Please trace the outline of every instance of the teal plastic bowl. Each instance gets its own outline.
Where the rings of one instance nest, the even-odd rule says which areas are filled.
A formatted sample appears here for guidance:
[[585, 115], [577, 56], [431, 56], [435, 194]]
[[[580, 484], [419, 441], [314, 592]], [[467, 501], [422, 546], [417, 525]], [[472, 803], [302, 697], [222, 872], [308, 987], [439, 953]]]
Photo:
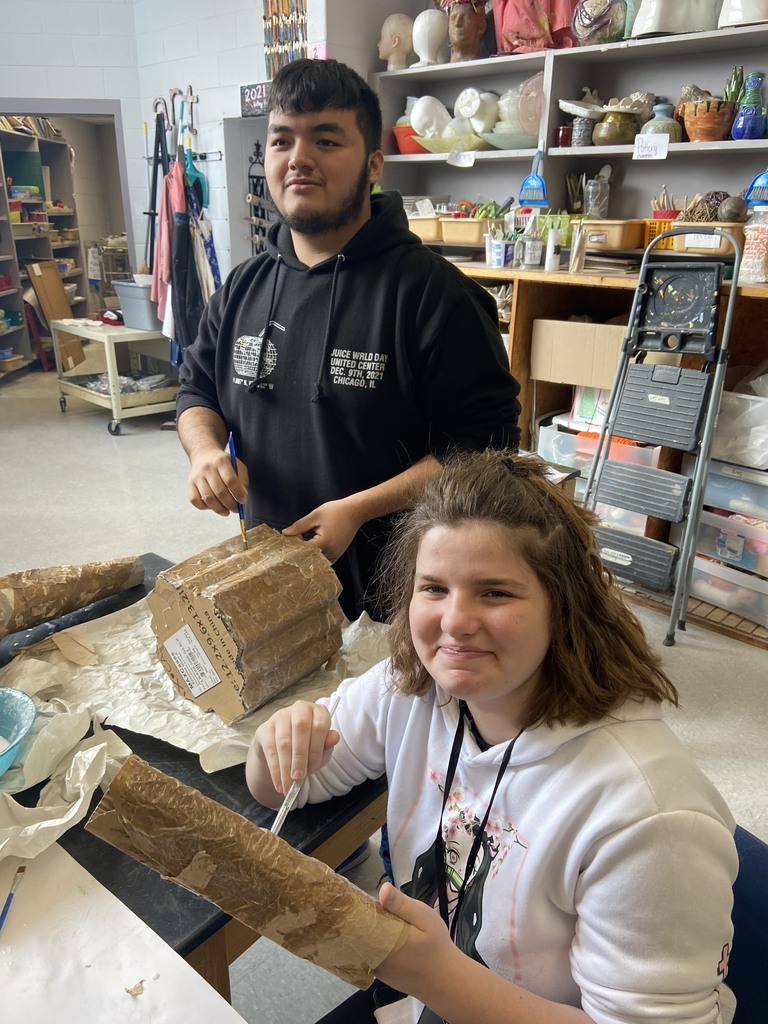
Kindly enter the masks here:
[[0, 742], [0, 773], [1, 777], [10, 766], [19, 750], [21, 742], [32, 726], [36, 717], [35, 703], [29, 695], [17, 689], [0, 687]]

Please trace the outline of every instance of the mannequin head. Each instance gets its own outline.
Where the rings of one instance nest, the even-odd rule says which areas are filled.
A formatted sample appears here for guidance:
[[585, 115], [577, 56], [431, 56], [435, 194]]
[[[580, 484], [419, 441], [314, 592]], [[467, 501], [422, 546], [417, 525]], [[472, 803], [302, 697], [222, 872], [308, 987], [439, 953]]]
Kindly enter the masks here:
[[448, 16], [443, 10], [429, 9], [420, 13], [413, 22], [413, 48], [420, 60], [410, 66], [416, 67], [439, 63], [439, 53], [448, 36]]
[[477, 0], [448, 0], [442, 5], [448, 14], [448, 35], [451, 52], [450, 62], [473, 60], [479, 58], [487, 24], [484, 6]]
[[386, 18], [382, 26], [378, 49], [379, 59], [387, 61], [387, 70], [404, 69], [406, 65], [407, 58], [412, 49], [413, 21], [407, 14], [395, 13]]

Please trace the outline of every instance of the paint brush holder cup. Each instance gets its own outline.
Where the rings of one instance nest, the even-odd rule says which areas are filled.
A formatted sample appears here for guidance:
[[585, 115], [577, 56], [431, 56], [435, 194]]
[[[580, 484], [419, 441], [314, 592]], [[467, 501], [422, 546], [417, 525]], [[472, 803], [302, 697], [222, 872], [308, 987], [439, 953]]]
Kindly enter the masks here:
[[685, 128], [689, 141], [693, 142], [722, 141], [729, 137], [736, 111], [736, 105], [732, 102], [714, 98], [686, 102], [683, 106], [683, 115]]

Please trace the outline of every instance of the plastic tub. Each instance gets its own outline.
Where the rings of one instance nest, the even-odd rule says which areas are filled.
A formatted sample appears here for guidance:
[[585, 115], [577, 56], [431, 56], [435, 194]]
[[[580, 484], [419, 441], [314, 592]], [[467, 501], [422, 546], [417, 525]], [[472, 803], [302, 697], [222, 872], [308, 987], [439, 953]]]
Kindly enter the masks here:
[[120, 300], [123, 317], [124, 325], [130, 328], [149, 331], [160, 331], [163, 326], [156, 313], [156, 304], [150, 300], [150, 285], [138, 285], [135, 281], [121, 280], [113, 280], [112, 284]]
[[440, 219], [437, 215], [429, 216], [424, 216], [416, 215], [408, 217], [408, 224], [411, 231], [417, 235], [424, 241], [440, 241], [442, 238]]
[[443, 242], [454, 244], [466, 244], [479, 245], [484, 244], [484, 237], [487, 232], [503, 228], [504, 221], [500, 218], [440, 218]]
[[697, 551], [741, 569], [756, 573], [763, 577], [768, 577], [768, 524], [762, 526], [758, 520], [749, 521], [750, 517], [744, 517], [739, 514], [722, 515], [702, 510], [700, 517], [697, 545]]
[[695, 230], [703, 226], [723, 228], [732, 234], [743, 248], [744, 240], [744, 225], [736, 222], [722, 222], [702, 224], [695, 222], [675, 221], [674, 228], [691, 228], [690, 233], [677, 235], [672, 238], [674, 251], [681, 252], [717, 256], [734, 254], [733, 246], [728, 238]]
[[[768, 520], [768, 472], [756, 470], [727, 463], [711, 461], [704, 494], [704, 505], [735, 512], [756, 518]], [[693, 460], [686, 460], [685, 467], [687, 472], [692, 472]]]
[[691, 588], [691, 595], [716, 606], [725, 609], [750, 621], [758, 623], [768, 628], [768, 581], [737, 569], [697, 556], [694, 561]]
[[645, 223], [644, 219], [626, 220], [596, 220], [584, 219], [582, 229], [585, 233], [587, 249], [600, 250], [618, 250], [642, 248], [645, 235]]

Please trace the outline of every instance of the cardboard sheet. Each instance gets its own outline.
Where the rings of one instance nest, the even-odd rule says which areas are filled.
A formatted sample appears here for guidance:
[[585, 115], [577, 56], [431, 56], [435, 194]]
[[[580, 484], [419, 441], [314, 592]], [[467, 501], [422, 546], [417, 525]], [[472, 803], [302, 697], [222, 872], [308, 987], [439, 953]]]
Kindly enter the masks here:
[[174, 882], [216, 904], [221, 910], [297, 955], [320, 966], [349, 983], [365, 989], [372, 983], [374, 968], [404, 943], [409, 926], [382, 908], [380, 904], [329, 867], [296, 851], [280, 838], [131, 755], [113, 781], [85, 828]]

